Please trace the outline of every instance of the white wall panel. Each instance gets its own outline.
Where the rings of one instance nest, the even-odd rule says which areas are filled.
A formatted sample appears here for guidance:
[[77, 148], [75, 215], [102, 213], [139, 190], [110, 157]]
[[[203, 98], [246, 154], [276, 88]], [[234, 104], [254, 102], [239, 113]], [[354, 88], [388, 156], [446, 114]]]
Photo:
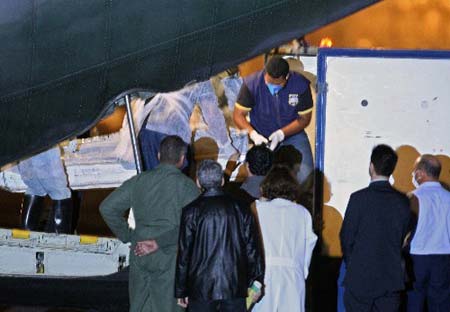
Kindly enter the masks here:
[[[368, 185], [370, 179], [368, 173], [371, 151], [374, 146], [381, 143], [389, 144], [395, 149], [404, 146], [409, 146], [421, 154], [425, 153], [450, 155], [450, 59], [393, 58], [369, 57], [351, 57], [329, 56], [326, 59], [326, 79], [328, 91], [326, 95], [326, 112], [324, 158], [324, 174], [331, 187], [331, 198], [327, 204], [337, 209], [343, 216], [351, 193]], [[362, 105], [363, 100], [367, 101], [367, 106]]]

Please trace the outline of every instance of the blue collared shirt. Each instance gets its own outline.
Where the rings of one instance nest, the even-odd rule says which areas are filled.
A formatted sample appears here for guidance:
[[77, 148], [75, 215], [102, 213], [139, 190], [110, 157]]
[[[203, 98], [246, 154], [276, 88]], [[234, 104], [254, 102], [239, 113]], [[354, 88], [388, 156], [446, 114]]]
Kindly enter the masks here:
[[236, 107], [250, 112], [250, 123], [255, 130], [267, 138], [275, 131], [282, 128], [298, 118], [302, 114], [306, 114], [312, 111], [313, 105], [312, 97], [310, 89], [310, 82], [303, 76], [294, 72], [289, 72], [289, 77], [284, 87], [275, 95], [271, 94], [264, 80], [264, 71], [260, 71], [244, 79], [243, 83], [236, 102]]
[[450, 192], [444, 189], [439, 182], [424, 182], [412, 193], [418, 198], [419, 204], [419, 214], [417, 228], [411, 243], [410, 254], [420, 255], [443, 254], [450, 254]]

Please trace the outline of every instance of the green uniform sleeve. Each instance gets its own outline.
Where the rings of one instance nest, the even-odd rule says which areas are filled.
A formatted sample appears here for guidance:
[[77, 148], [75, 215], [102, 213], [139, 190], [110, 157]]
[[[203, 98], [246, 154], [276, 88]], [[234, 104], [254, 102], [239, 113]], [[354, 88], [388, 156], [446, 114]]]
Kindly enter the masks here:
[[181, 216], [183, 208], [194, 200], [199, 196], [200, 192], [193, 181], [189, 179], [187, 182], [181, 185], [178, 185], [174, 191], [174, 195], [173, 199], [175, 202], [173, 206], [173, 210], [174, 209], [172, 213], [173, 217], [173, 228], [157, 237], [155, 239], [159, 247], [163, 248], [171, 246], [176, 246], [178, 242], [178, 236]]
[[131, 241], [132, 237], [132, 229], [129, 228], [128, 223], [124, 215], [127, 210], [131, 208], [131, 194], [135, 179], [135, 177], [126, 181], [106, 198], [100, 205], [100, 212], [104, 220], [113, 233], [115, 234], [117, 238], [126, 243]]

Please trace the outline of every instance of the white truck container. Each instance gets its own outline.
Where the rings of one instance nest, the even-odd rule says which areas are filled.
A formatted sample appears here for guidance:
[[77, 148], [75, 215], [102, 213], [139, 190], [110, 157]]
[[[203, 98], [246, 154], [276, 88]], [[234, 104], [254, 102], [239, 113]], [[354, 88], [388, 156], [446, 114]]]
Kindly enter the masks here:
[[326, 192], [322, 198], [328, 206], [334, 207], [343, 218], [349, 197], [351, 193], [368, 185], [370, 178], [368, 172], [371, 151], [374, 146], [381, 143], [390, 145], [398, 152], [399, 160], [391, 181], [396, 188], [404, 192], [412, 191], [411, 174], [415, 159], [421, 154], [437, 154], [443, 165], [440, 181], [450, 184], [450, 51], [407, 51], [373, 50], [322, 49], [318, 53], [318, 91], [317, 112], [316, 167], [323, 178], [317, 182], [321, 195], [321, 185]]

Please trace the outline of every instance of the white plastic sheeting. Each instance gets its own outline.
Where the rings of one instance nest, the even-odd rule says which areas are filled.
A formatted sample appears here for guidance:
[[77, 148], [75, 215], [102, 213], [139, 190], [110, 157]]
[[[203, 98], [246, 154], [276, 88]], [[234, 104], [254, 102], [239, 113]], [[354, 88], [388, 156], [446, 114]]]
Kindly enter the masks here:
[[146, 125], [147, 129], [171, 135], [178, 135], [187, 143], [191, 143], [191, 130], [189, 126], [189, 120], [194, 109], [195, 104], [198, 104], [201, 110], [203, 118], [208, 127], [208, 131], [220, 146], [226, 144], [228, 137], [224, 118], [218, 106], [218, 101], [210, 81], [197, 83], [174, 92], [157, 94], [144, 108], [144, 115], [149, 115]]
[[[126, 180], [130, 178], [136, 174], [134, 162], [129, 162], [119, 161], [115, 152], [117, 145], [121, 142], [120, 137], [121, 133], [113, 133], [115, 134], [84, 139], [76, 139], [69, 142], [69, 144], [62, 144], [64, 168], [67, 174], [70, 188], [74, 190], [82, 189], [103, 188], [111, 188], [119, 186]], [[0, 187], [12, 192], [24, 192], [27, 188], [22, 179], [17, 166], [13, 166], [0, 171]]]
[[[206, 135], [214, 139], [217, 143], [220, 149], [229, 145], [230, 141], [222, 111], [218, 108], [218, 101], [212, 85], [210, 81], [205, 81], [188, 86], [180, 90], [168, 93], [159, 93], [148, 103], [144, 107], [142, 101], [133, 102], [132, 106], [136, 132], [140, 130], [143, 125], [144, 120], [148, 117], [145, 127], [150, 130], [170, 135], [178, 135], [187, 143], [191, 143], [192, 130], [189, 123], [190, 118], [194, 110], [195, 104], [199, 105], [204, 121], [207, 126], [206, 130]], [[127, 132], [128, 126], [126, 119], [124, 119], [120, 136], [120, 142], [115, 151], [119, 159], [129, 162], [133, 161], [131, 141]]]
[[[324, 152], [324, 171], [325, 177], [331, 188], [331, 198], [327, 204], [337, 209], [343, 216], [351, 193], [368, 185], [369, 181], [368, 169], [371, 151], [374, 146], [382, 143], [390, 145], [395, 149], [402, 147], [417, 151], [417, 155], [425, 153], [448, 155], [450, 151], [450, 90], [449, 86], [450, 76], [450, 59], [393, 58], [370, 57], [326, 57], [326, 79], [328, 90], [327, 95]], [[405, 180], [411, 180], [410, 172], [408, 167], [404, 177], [399, 177]]]
[[230, 110], [230, 111], [234, 111], [234, 106], [242, 84], [243, 83], [243, 79], [239, 77], [235, 76], [229, 76], [231, 77], [226, 77], [223, 79], [221, 81], [224, 87], [224, 92], [227, 99], [227, 103]]
[[70, 198], [71, 194], [68, 184], [67, 178], [61, 158], [61, 153], [60, 148], [58, 145], [54, 147], [19, 162], [18, 167], [19, 172], [23, 181], [27, 186], [26, 193], [31, 195], [46, 196], [47, 194], [54, 200], [60, 200]]
[[[224, 168], [230, 156], [239, 150], [244, 156], [247, 150], [248, 143], [247, 134], [231, 128], [229, 135], [223, 113], [218, 106], [218, 101], [210, 80], [192, 85], [178, 91], [156, 95], [146, 106], [141, 98], [131, 102], [136, 133], [141, 129], [146, 118], [150, 114], [145, 126], [150, 129], [168, 134], [175, 134], [181, 136], [187, 143], [191, 143], [192, 131], [196, 130], [194, 141], [204, 137], [212, 138], [217, 144], [218, 150], [218, 160]], [[71, 189], [111, 188], [119, 186], [124, 181], [136, 174], [127, 118], [124, 118], [121, 130], [117, 133], [109, 135], [71, 141], [67, 144], [63, 144], [63, 161]], [[23, 192], [27, 189], [21, 177], [17, 166], [9, 166], [0, 171], [0, 187], [13, 192]], [[235, 101], [242, 79], [233, 77], [225, 79], [224, 87], [225, 93], [229, 96], [228, 101]], [[204, 127], [197, 129], [191, 129], [189, 121], [196, 104], [200, 107]]]

